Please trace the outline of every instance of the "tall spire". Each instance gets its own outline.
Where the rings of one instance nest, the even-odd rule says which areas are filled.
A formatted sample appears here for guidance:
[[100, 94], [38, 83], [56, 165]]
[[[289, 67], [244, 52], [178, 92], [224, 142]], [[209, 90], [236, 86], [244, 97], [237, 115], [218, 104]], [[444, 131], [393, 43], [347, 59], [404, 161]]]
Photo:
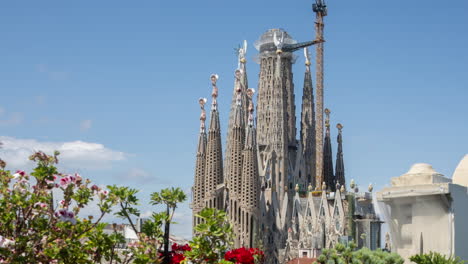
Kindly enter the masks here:
[[[238, 61], [238, 67], [235, 72], [234, 77], [235, 77], [234, 86], [229, 116], [229, 120], [227, 132], [226, 149], [225, 153], [224, 168], [224, 176], [226, 181], [229, 181], [229, 175], [228, 175], [231, 170], [231, 160], [232, 162], [231, 153], [233, 148], [231, 138], [231, 133], [233, 130], [234, 124], [238, 118], [239, 113], [237, 109], [238, 101], [240, 100], [242, 115], [241, 113], [242, 121], [242, 133], [245, 133], [245, 125], [247, 122], [248, 114], [246, 110], [248, 105], [248, 99], [246, 95], [247, 79], [246, 62], [247, 42], [244, 40], [243, 46], [237, 49]], [[229, 188], [229, 183], [227, 182], [226, 186]], [[240, 98], [238, 92], [240, 89]], [[243, 143], [243, 137], [242, 139], [242, 145]]]
[[[244, 111], [242, 101], [243, 94], [241, 85], [235, 85], [236, 92], [234, 112], [232, 116], [232, 125], [228, 133], [228, 137], [227, 141], [228, 147], [226, 151], [226, 163], [230, 165], [225, 168], [225, 184], [228, 190], [227, 199], [229, 219], [236, 233], [240, 232], [241, 225], [240, 227], [241, 220], [238, 212], [240, 212], [240, 203], [242, 188], [242, 151], [244, 147], [245, 134]], [[241, 82], [238, 74], [238, 70], [236, 70], [236, 83]], [[239, 246], [240, 242], [239, 237], [236, 237], [235, 246]]]
[[241, 206], [242, 206], [241, 223], [242, 228], [241, 233], [242, 234], [241, 241], [242, 246], [250, 248], [251, 247], [255, 247], [256, 236], [258, 235], [258, 227], [259, 211], [258, 213], [260, 194], [260, 186], [258, 170], [257, 150], [256, 141], [256, 130], [254, 126], [254, 120], [253, 115], [254, 109], [252, 97], [254, 93], [254, 89], [249, 88], [247, 92], [249, 100], [249, 118], [246, 130], [246, 135], [245, 146], [243, 151], [242, 174], [242, 193], [241, 197], [242, 201]]
[[325, 109], [326, 119], [325, 121], [326, 131], [324, 143], [324, 151], [323, 156], [324, 160], [323, 169], [323, 181], [326, 185], [331, 191], [335, 191], [336, 187], [335, 185], [333, 167], [332, 152], [330, 134], [330, 115], [331, 111], [329, 109]]
[[217, 103], [218, 89], [216, 84], [218, 77], [215, 73], [210, 76], [212, 84], [212, 101], [210, 117], [210, 125], [208, 133], [208, 137], [206, 151], [205, 180], [205, 206], [220, 209], [223, 207], [222, 195], [216, 191], [219, 184], [223, 183], [223, 165], [222, 154], [221, 133], [218, 108]]
[[205, 188], [204, 189], [206, 154], [206, 134], [205, 127], [206, 113], [204, 107], [208, 99], [204, 98], [200, 98], [199, 103], [201, 108], [200, 123], [200, 132], [198, 144], [197, 149], [195, 171], [195, 181], [193, 191], [193, 226], [194, 226], [200, 223], [199, 219], [194, 216], [199, 213], [204, 206], [204, 202]]
[[345, 186], [346, 189], [345, 176], [344, 161], [343, 157], [342, 142], [342, 130], [343, 126], [339, 122], [336, 127], [337, 127], [338, 131], [337, 141], [338, 143], [338, 147], [337, 154], [335, 176], [336, 183], [340, 185], [341, 186]]
[[310, 69], [311, 64], [309, 55], [308, 48], [304, 48], [304, 53], [306, 61], [305, 63], [306, 69], [304, 77], [304, 81], [302, 101], [301, 122], [301, 130], [300, 139], [302, 147], [302, 153], [304, 161], [307, 181], [310, 184], [315, 187], [315, 171], [316, 153], [315, 144], [316, 140], [315, 135], [316, 135], [315, 126], [315, 108], [314, 100], [312, 79]]

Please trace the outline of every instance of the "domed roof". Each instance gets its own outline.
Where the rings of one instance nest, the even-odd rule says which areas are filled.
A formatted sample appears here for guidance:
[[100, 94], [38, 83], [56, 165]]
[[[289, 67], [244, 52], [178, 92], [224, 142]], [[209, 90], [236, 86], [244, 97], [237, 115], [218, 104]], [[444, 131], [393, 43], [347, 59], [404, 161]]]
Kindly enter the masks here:
[[422, 173], [433, 174], [437, 174], [437, 172], [433, 169], [432, 165], [425, 163], [415, 163], [417, 164], [413, 164], [409, 171], [405, 174], [418, 174]]
[[447, 178], [443, 175], [439, 173], [435, 170], [433, 168], [430, 164], [424, 163], [417, 163], [412, 165], [408, 172], [404, 174], [399, 177], [392, 178], [391, 183], [392, 181], [392, 186], [404, 186], [413, 185], [430, 184], [451, 182], [451, 180]]
[[261, 52], [265, 49], [266, 49], [265, 46], [269, 46], [273, 45], [274, 41], [274, 35], [276, 32], [277, 38], [281, 38], [283, 35], [283, 40], [284, 44], [295, 44], [298, 42], [292, 38], [284, 29], [280, 29], [276, 28], [275, 29], [271, 29], [262, 34], [258, 40], [254, 42], [254, 47]]
[[452, 178], [453, 182], [453, 183], [468, 187], [468, 154], [464, 156], [464, 157], [460, 162], [455, 170], [455, 171]]

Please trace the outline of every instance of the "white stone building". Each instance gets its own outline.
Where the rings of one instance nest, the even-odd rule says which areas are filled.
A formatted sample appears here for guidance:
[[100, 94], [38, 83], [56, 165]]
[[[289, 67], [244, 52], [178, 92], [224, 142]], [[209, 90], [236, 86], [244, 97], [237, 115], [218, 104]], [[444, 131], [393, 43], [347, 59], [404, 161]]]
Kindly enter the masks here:
[[407, 173], [399, 177], [392, 178], [390, 187], [385, 188], [377, 193], [377, 199], [390, 229], [392, 250], [405, 258], [407, 263], [410, 263], [408, 258], [413, 255], [433, 251], [449, 256], [458, 256], [468, 261], [468, 155], [466, 155], [456, 169], [452, 179], [448, 178], [434, 170], [431, 165], [422, 163], [414, 164]]

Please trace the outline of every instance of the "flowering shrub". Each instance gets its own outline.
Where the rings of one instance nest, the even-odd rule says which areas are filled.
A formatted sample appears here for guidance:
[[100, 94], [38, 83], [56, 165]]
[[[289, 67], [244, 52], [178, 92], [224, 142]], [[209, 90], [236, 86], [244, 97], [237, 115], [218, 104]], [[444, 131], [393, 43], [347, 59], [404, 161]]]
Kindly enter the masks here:
[[225, 212], [212, 208], [204, 208], [197, 216], [203, 221], [194, 228], [195, 235], [189, 243], [192, 250], [185, 253], [186, 258], [193, 263], [203, 263], [216, 264], [223, 260], [226, 252], [232, 244], [232, 228], [227, 219]]
[[205, 208], [198, 214], [196, 216], [201, 219], [201, 223], [194, 227], [195, 235], [190, 243], [191, 250], [184, 253], [188, 263], [219, 264], [259, 264], [264, 263], [264, 253], [257, 248], [252, 248], [248, 249], [244, 247], [228, 251], [232, 244], [232, 239], [233, 235], [231, 226], [229, 223], [225, 212], [212, 208]]
[[[263, 263], [263, 252], [255, 248], [241, 248], [228, 251], [232, 243], [232, 229], [227, 220], [225, 212], [207, 208], [198, 215], [204, 221], [194, 229], [197, 234], [189, 245], [172, 244], [172, 251], [168, 251], [169, 229], [177, 204], [186, 200], [186, 195], [178, 188], [165, 189], [151, 194], [151, 205], [165, 205], [165, 212], [155, 213], [137, 230], [132, 219], [139, 216], [137, 190], [126, 187], [110, 185], [104, 189], [92, 183], [78, 174], [65, 174], [58, 172], [55, 166], [58, 162], [58, 151], [51, 157], [39, 151], [29, 158], [37, 163], [36, 168], [29, 174], [24, 171], [11, 172], [5, 169], [6, 163], [0, 160], [0, 263], [92, 263], [149, 264], [209, 263], [240, 264], [256, 264]], [[115, 215], [125, 220], [138, 236], [137, 240], [128, 244], [126, 249], [117, 250], [117, 245], [125, 244], [125, 239], [114, 224], [114, 232], [110, 234], [103, 232], [107, 224], [100, 222], [106, 214], [112, 213], [112, 209], [116, 209]], [[79, 217], [80, 213], [92, 201], [96, 202], [100, 212], [97, 216]]]
[[177, 244], [178, 243], [174, 243], [171, 247], [172, 247], [171, 258], [171, 264], [178, 264], [185, 260], [186, 259], [184, 255], [185, 252], [187, 251], [191, 251], [191, 247], [187, 244], [182, 246]]
[[236, 249], [226, 252], [224, 259], [233, 263], [240, 264], [254, 264], [263, 263], [264, 259], [264, 253], [260, 250], [257, 248], [253, 248], [247, 249], [243, 247], [241, 248]]
[[[182, 246], [170, 254], [162, 249], [169, 236], [169, 226], [177, 203], [186, 199], [185, 194], [178, 188], [167, 189], [153, 193], [151, 198], [152, 204], [167, 204], [166, 212], [154, 213], [151, 218], [143, 223], [141, 230], [137, 230], [132, 218], [139, 216], [137, 190], [126, 187], [107, 186], [105, 190], [76, 174], [67, 174], [59, 173], [54, 165], [58, 163], [58, 151], [52, 157], [38, 151], [29, 158], [38, 164], [30, 174], [23, 171], [12, 173], [5, 169], [6, 163], [0, 159], [0, 263], [103, 263], [133, 263], [138, 264], [161, 263], [161, 256], [168, 263], [179, 263], [184, 259], [183, 253], [188, 250], [187, 246]], [[107, 234], [103, 231], [107, 224], [100, 221], [117, 207], [115, 215], [127, 221], [138, 237], [137, 241], [128, 244], [128, 249], [116, 250], [117, 245], [125, 244], [125, 237], [114, 228], [114, 233]], [[79, 217], [80, 212], [92, 201], [96, 202], [100, 212], [98, 216]], [[166, 226], [163, 233], [162, 225]]]
[[[6, 165], [5, 161], [0, 161], [0, 262], [7, 263], [55, 263], [59, 262], [72, 263], [90, 263], [91, 259], [99, 260], [103, 257], [110, 257], [100, 253], [112, 247], [111, 241], [121, 242], [123, 238], [115, 235], [111, 236], [103, 234], [103, 227], [100, 223], [103, 216], [111, 211], [111, 207], [117, 203], [117, 199], [104, 190], [94, 185], [90, 186], [90, 180], [85, 180], [78, 174], [60, 174], [54, 166], [57, 162], [58, 151], [52, 157], [38, 151], [29, 158], [36, 162], [37, 166], [30, 175], [23, 171], [11, 172], [5, 169]], [[100, 214], [94, 222], [92, 216], [82, 219], [77, 217], [81, 210], [92, 200], [97, 200]], [[64, 198], [56, 205], [54, 201], [54, 195], [59, 195]], [[100, 248], [95, 247], [95, 242], [105, 240], [110, 243], [102, 243]]]

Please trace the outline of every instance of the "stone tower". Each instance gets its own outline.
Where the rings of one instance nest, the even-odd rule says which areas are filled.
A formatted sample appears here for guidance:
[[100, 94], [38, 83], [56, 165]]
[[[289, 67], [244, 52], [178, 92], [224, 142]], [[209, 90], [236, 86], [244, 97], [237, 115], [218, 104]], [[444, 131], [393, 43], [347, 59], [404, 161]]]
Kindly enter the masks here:
[[335, 182], [341, 186], [346, 186], [345, 177], [344, 161], [343, 156], [342, 141], [342, 131], [343, 125], [339, 123], [337, 125], [338, 133], [337, 140], [338, 146], [336, 162], [335, 177]]
[[205, 207], [220, 209], [223, 209], [223, 194], [219, 190], [218, 185], [223, 184], [223, 165], [222, 154], [221, 131], [217, 101], [218, 91], [216, 84], [218, 76], [213, 74], [211, 76], [211, 80], [213, 89], [212, 94], [212, 102], [210, 116], [210, 126], [208, 132], [208, 136], [206, 148], [205, 176], [204, 183], [205, 193], [204, 197], [205, 201]]
[[[228, 140], [226, 152], [228, 156], [226, 160], [227, 167], [225, 181], [226, 191], [225, 196], [227, 200], [227, 205], [228, 215], [233, 226], [234, 232], [240, 232], [241, 228], [241, 214], [242, 182], [242, 167], [243, 159], [242, 157], [245, 141], [244, 108], [243, 110], [242, 99], [243, 90], [240, 83], [241, 74], [236, 70], [235, 95], [235, 105], [233, 110], [234, 114], [232, 116], [232, 125], [228, 132]], [[238, 236], [235, 241], [235, 245], [240, 247], [240, 240]]]
[[304, 51], [306, 60], [305, 64], [306, 68], [304, 79], [302, 102], [301, 121], [301, 127], [300, 138], [302, 155], [305, 175], [300, 175], [300, 178], [304, 177], [307, 183], [309, 183], [313, 186], [315, 186], [315, 176], [316, 174], [315, 169], [316, 153], [315, 144], [316, 137], [315, 108], [313, 90], [312, 79], [310, 69], [311, 63], [307, 47]]
[[262, 167], [265, 167], [265, 173], [261, 176], [266, 184], [266, 196], [267, 201], [271, 201], [272, 192], [275, 192], [279, 201], [283, 200], [288, 183], [290, 156], [295, 156], [296, 144], [295, 110], [294, 97], [294, 90], [292, 70], [293, 56], [292, 52], [283, 52], [275, 47], [275, 40], [280, 34], [284, 37], [283, 42], [286, 44], [294, 44], [297, 42], [292, 39], [288, 33], [279, 29], [272, 29], [263, 34], [255, 44], [259, 52], [259, 56], [260, 70], [258, 88], [257, 107], [257, 141]]
[[[241, 245], [247, 247], [252, 247], [257, 246], [258, 233], [259, 229], [259, 212], [260, 184], [258, 169], [258, 161], [256, 139], [256, 129], [254, 125], [254, 119], [253, 115], [254, 109], [252, 100], [250, 101], [248, 110], [249, 114], [248, 125], [247, 123], [245, 146], [242, 155], [242, 188], [240, 200], [241, 202]], [[247, 92], [250, 99], [253, 95], [253, 90], [249, 89]]]
[[205, 202], [205, 181], [204, 183], [205, 177], [206, 153], [206, 145], [207, 141], [205, 127], [206, 113], [204, 107], [206, 103], [206, 98], [200, 98], [199, 103], [201, 107], [200, 126], [200, 131], [197, 149], [195, 171], [195, 182], [193, 190], [193, 226], [194, 226], [200, 223], [200, 219], [194, 216], [199, 213], [204, 206]]
[[336, 189], [335, 182], [335, 178], [333, 170], [333, 162], [331, 142], [330, 129], [330, 115], [331, 111], [327, 108], [326, 107], [325, 112], [326, 116], [325, 123], [326, 130], [324, 142], [323, 155], [323, 182], [327, 186], [327, 190], [330, 190], [334, 192]]

